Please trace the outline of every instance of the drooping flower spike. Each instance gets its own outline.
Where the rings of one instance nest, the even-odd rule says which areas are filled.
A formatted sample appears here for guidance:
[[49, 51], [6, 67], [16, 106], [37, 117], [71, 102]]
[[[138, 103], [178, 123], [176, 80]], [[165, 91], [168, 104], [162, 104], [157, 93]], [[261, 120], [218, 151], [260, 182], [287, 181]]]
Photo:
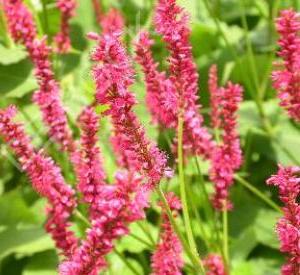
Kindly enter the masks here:
[[237, 129], [237, 112], [239, 104], [242, 100], [242, 87], [236, 84], [233, 84], [229, 82], [226, 88], [218, 88], [218, 102], [219, 108], [218, 112], [219, 128], [221, 131], [221, 143], [216, 145], [211, 152], [211, 159], [210, 178], [215, 186], [215, 192], [213, 198], [213, 204], [217, 210], [231, 209], [232, 205], [229, 199], [229, 189], [234, 181], [234, 174], [237, 169], [239, 169], [242, 163], [242, 154], [239, 136]]
[[68, 53], [71, 47], [70, 30], [70, 19], [75, 16], [75, 10], [77, 5], [76, 0], [57, 0], [57, 6], [61, 13], [60, 30], [58, 34], [56, 35], [54, 39], [56, 43], [56, 50], [60, 53]]
[[69, 219], [75, 207], [76, 207], [75, 192], [70, 186], [66, 184], [59, 168], [52, 159], [46, 156], [43, 151], [36, 151], [31, 144], [30, 139], [25, 133], [23, 125], [13, 122], [13, 118], [17, 111], [13, 105], [4, 110], [0, 110], [0, 134], [10, 146], [12, 150], [18, 158], [22, 168], [27, 174], [31, 182], [34, 189], [42, 196], [48, 199], [47, 216], [47, 221], [45, 225], [46, 231], [50, 233], [56, 244], [57, 248], [61, 250], [66, 257], [70, 256], [77, 247], [77, 239], [73, 233], [68, 227], [70, 226]]
[[300, 120], [300, 38], [299, 34], [300, 28], [300, 18], [298, 13], [291, 9], [281, 11], [280, 16], [277, 20], [277, 30], [280, 36], [278, 43], [281, 48], [278, 54], [282, 59], [282, 62], [275, 64], [278, 69], [273, 71], [272, 75], [274, 88], [278, 90], [278, 94], [280, 101], [280, 105], [286, 109], [290, 117], [299, 122]]
[[128, 89], [133, 82], [134, 73], [124, 48], [120, 40], [120, 33], [112, 33], [99, 36], [90, 33], [89, 37], [97, 40], [98, 44], [94, 50], [92, 56], [92, 60], [96, 63], [93, 69], [93, 74], [96, 84], [96, 98], [98, 103], [110, 106], [105, 114], [110, 116], [112, 121], [113, 129], [112, 143], [116, 153], [119, 157], [118, 159], [119, 165], [133, 171], [141, 173], [147, 177], [150, 188], [155, 186], [161, 179], [165, 175], [170, 173], [166, 165], [167, 161], [165, 154], [160, 151], [156, 145], [147, 138], [144, 130], [133, 110], [136, 100], [134, 96]]
[[267, 184], [276, 186], [279, 190], [279, 197], [283, 204], [282, 208], [284, 216], [278, 221], [276, 230], [281, 244], [280, 250], [287, 254], [287, 262], [282, 267], [281, 271], [283, 275], [299, 274], [300, 272], [300, 206], [297, 200], [300, 193], [300, 167], [287, 167], [279, 166], [278, 172], [267, 180]]
[[170, 53], [169, 62], [169, 67], [170, 79], [174, 86], [176, 94], [172, 98], [178, 98], [177, 105], [173, 107], [183, 114], [184, 125], [183, 138], [183, 143], [186, 154], [201, 155], [208, 158], [213, 145], [211, 141], [211, 136], [208, 131], [203, 125], [203, 118], [199, 111], [201, 107], [198, 102], [198, 75], [196, 65], [193, 59], [191, 47], [189, 40], [191, 32], [188, 26], [188, 15], [183, 9], [176, 4], [176, 0], [159, 0], [156, 8], [155, 17], [155, 29], [163, 38]]
[[216, 254], [209, 254], [204, 260], [204, 264], [206, 271], [206, 275], [226, 275], [227, 273], [222, 259], [223, 258]]
[[[184, 264], [182, 256], [182, 245], [179, 239], [176, 234], [173, 230], [172, 226], [165, 209], [163, 207], [162, 212], [162, 223], [161, 228], [160, 239], [156, 249], [154, 253], [151, 258], [152, 275], [165, 275], [167, 274], [178, 275], [182, 274], [181, 270], [182, 270]], [[170, 192], [166, 196], [167, 201], [170, 207], [173, 212], [174, 217], [176, 217], [177, 213], [181, 208], [181, 203], [174, 193]]]
[[72, 132], [68, 125], [67, 117], [60, 97], [60, 89], [59, 85], [55, 79], [50, 60], [51, 50], [47, 43], [46, 38], [38, 39], [35, 26], [31, 12], [28, 9], [24, 4], [22, 0], [4, 0], [4, 9], [8, 24], [9, 30], [15, 42], [24, 44], [35, 67], [35, 75], [39, 85], [39, 90], [34, 95], [33, 99], [38, 105], [42, 113], [44, 123], [48, 126], [48, 134], [54, 141], [60, 145], [61, 149], [68, 152], [72, 155], [72, 159], [75, 159], [73, 155], [76, 149], [75, 143], [72, 137]]

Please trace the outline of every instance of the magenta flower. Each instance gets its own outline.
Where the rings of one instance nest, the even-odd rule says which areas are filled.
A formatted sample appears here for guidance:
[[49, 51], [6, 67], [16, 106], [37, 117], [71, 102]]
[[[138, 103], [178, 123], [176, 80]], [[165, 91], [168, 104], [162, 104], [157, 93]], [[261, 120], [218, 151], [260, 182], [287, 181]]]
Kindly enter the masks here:
[[[161, 227], [160, 240], [154, 253], [151, 258], [152, 275], [178, 275], [182, 274], [181, 269], [183, 268], [182, 247], [181, 243], [177, 236], [173, 230], [165, 209], [162, 209], [162, 223]], [[178, 198], [172, 193], [168, 193], [166, 197], [171, 210], [173, 210], [174, 216], [175, 218], [177, 211], [181, 209], [181, 204]]]
[[57, 82], [54, 77], [54, 73], [51, 66], [50, 57], [51, 51], [46, 42], [46, 37], [40, 40], [36, 38], [37, 36], [35, 24], [34, 24], [32, 15], [30, 12], [21, 0], [6, 0], [4, 3], [4, 9], [7, 19], [10, 32], [14, 40], [25, 45], [35, 68], [35, 73], [39, 86], [39, 91], [35, 93], [33, 99], [39, 106], [43, 116], [43, 121], [48, 127], [49, 136], [60, 145], [63, 150], [68, 152], [73, 155], [76, 147], [72, 137], [72, 133], [67, 122], [67, 117], [60, 98], [59, 84]]
[[32, 44], [35, 39], [37, 35], [37, 31], [34, 22], [33, 17], [31, 13], [24, 4], [22, 0], [3, 0], [3, 9], [5, 13], [7, 20], [8, 28], [11, 35], [15, 42], [18, 42], [25, 45], [27, 49], [32, 49]]
[[105, 14], [103, 14], [101, 19], [100, 23], [102, 30], [103, 34], [105, 33], [109, 33], [122, 32], [125, 26], [124, 18], [123, 17], [119, 10], [112, 8]]
[[13, 151], [17, 156], [22, 168], [27, 174], [31, 182], [34, 189], [48, 200], [47, 214], [48, 218], [45, 227], [47, 231], [51, 234], [58, 248], [61, 249], [65, 256], [70, 256], [73, 252], [77, 245], [77, 239], [73, 233], [67, 228], [71, 225], [68, 221], [76, 205], [76, 201], [74, 197], [75, 193], [73, 189], [68, 185], [65, 182], [61, 174], [59, 167], [55, 165], [54, 161], [50, 158], [45, 156], [44, 152], [42, 151], [37, 152], [32, 146], [29, 138], [25, 133], [22, 125], [14, 122], [12, 120], [15, 115], [17, 110], [13, 105], [5, 110], [0, 110], [0, 134], [10, 146]]
[[70, 33], [70, 26], [69, 22], [71, 18], [75, 16], [75, 11], [77, 4], [75, 0], [57, 0], [57, 6], [61, 13], [60, 31], [59, 32], [55, 37], [56, 47], [58, 52], [61, 53], [66, 53], [70, 50], [71, 46]]
[[177, 111], [178, 100], [175, 87], [171, 81], [167, 78], [165, 72], [158, 72], [158, 63], [154, 61], [151, 50], [151, 47], [155, 42], [149, 38], [149, 33], [145, 32], [140, 32], [139, 39], [136, 44], [136, 58], [137, 62], [141, 65], [145, 76], [146, 88], [147, 86], [146, 103], [148, 108], [153, 118], [153, 122], [163, 126], [167, 128], [176, 128], [177, 122], [177, 117], [178, 109]]
[[133, 83], [133, 70], [124, 48], [119, 40], [119, 34], [105, 34], [100, 37], [91, 33], [89, 37], [98, 40], [98, 45], [94, 50], [92, 56], [92, 60], [97, 62], [93, 69], [93, 74], [96, 84], [97, 93], [96, 96], [97, 102], [101, 104], [106, 104], [110, 107], [105, 114], [111, 117], [113, 128], [112, 144], [118, 157], [118, 161], [120, 165], [133, 171], [142, 173], [147, 177], [148, 181], [149, 187], [154, 187], [161, 179], [165, 175], [170, 173], [166, 166], [167, 162], [166, 156], [158, 149], [156, 145], [147, 138], [144, 130], [135, 114], [132, 110], [136, 102], [134, 95], [128, 91], [129, 86]]
[[62, 263], [59, 269], [61, 275], [96, 275], [106, 267], [105, 257], [114, 247], [113, 241], [127, 234], [128, 234], [128, 224], [141, 218], [135, 215], [136, 205], [136, 200], [131, 199], [132, 195], [137, 191], [141, 183], [141, 177], [128, 173], [118, 173], [116, 177], [116, 183], [112, 185], [104, 185], [100, 188], [98, 199], [95, 203], [95, 207], [97, 207], [98, 215], [92, 222], [92, 226], [87, 232], [86, 240], [83, 241], [81, 245], [74, 253], [70, 259]]
[[226, 275], [227, 273], [224, 266], [222, 258], [218, 255], [214, 254], [209, 254], [204, 260], [204, 265], [206, 270], [206, 274], [209, 275]]
[[210, 178], [215, 186], [215, 193], [213, 199], [214, 207], [220, 210], [225, 208], [230, 209], [232, 205], [228, 198], [229, 196], [229, 189], [234, 180], [234, 172], [242, 165], [242, 154], [239, 137], [237, 130], [237, 115], [238, 105], [242, 100], [242, 90], [241, 86], [233, 84], [229, 82], [226, 88], [218, 88], [218, 94], [219, 110], [220, 128], [222, 131], [222, 143], [215, 146], [211, 153], [211, 161]]
[[92, 107], [86, 107], [83, 111], [79, 118], [79, 120], [81, 131], [81, 147], [79, 169], [79, 180], [78, 187], [80, 191], [83, 195], [83, 201], [90, 205], [90, 219], [95, 219], [97, 215], [97, 202], [101, 193], [101, 190], [106, 183], [106, 175], [103, 169], [102, 164], [102, 157], [100, 153], [100, 149], [97, 145], [97, 141], [98, 139], [97, 135], [99, 128], [99, 118]]
[[267, 180], [267, 184], [277, 186], [279, 189], [279, 197], [284, 205], [282, 209], [284, 214], [284, 216], [278, 221], [276, 230], [281, 243], [281, 251], [288, 255], [287, 262], [281, 269], [283, 275], [299, 274], [300, 270], [300, 206], [297, 201], [300, 191], [300, 167], [286, 167], [279, 166], [278, 173]]
[[213, 129], [216, 129], [220, 127], [221, 123], [221, 119], [220, 108], [221, 100], [220, 94], [218, 90], [219, 89], [218, 84], [217, 66], [216, 65], [212, 65], [209, 71], [209, 82], [208, 84], [210, 96], [210, 100], [211, 114], [210, 113], [211, 121], [211, 125]]
[[288, 111], [289, 116], [299, 122], [300, 120], [300, 90], [299, 86], [300, 80], [300, 58], [300, 36], [299, 38], [300, 25], [299, 14], [290, 8], [289, 10], [283, 10], [277, 20], [277, 30], [280, 36], [278, 43], [281, 49], [277, 54], [284, 60], [279, 64], [281, 68], [273, 72], [272, 76], [273, 80], [274, 88], [277, 89], [280, 101], [280, 105]]
[[207, 158], [212, 147], [211, 136], [205, 127], [203, 127], [203, 118], [199, 111], [201, 106], [197, 103], [198, 99], [198, 75], [196, 65], [193, 60], [191, 46], [189, 40], [191, 31], [188, 26], [188, 15], [182, 8], [177, 5], [175, 0], [159, 0], [156, 8], [155, 19], [155, 28], [158, 33], [162, 35], [163, 39], [167, 44], [168, 49], [170, 53], [169, 61], [170, 79], [175, 88], [176, 94], [173, 98], [178, 98], [177, 105], [173, 109], [183, 110], [184, 118], [184, 129], [183, 133], [184, 137], [184, 148], [186, 152], [195, 155], [202, 155]]

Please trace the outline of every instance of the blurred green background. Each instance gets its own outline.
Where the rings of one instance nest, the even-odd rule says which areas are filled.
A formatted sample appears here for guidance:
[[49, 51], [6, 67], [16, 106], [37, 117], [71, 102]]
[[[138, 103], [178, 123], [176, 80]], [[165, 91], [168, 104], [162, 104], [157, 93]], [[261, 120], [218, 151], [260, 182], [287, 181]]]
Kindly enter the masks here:
[[[290, 7], [298, 8], [300, 1], [242, 0], [178, 0], [191, 14], [192, 43], [194, 56], [200, 73], [200, 95], [204, 115], [208, 114], [209, 95], [207, 91], [207, 76], [209, 67], [214, 63], [218, 65], [221, 84], [229, 80], [242, 84], [245, 88], [244, 101], [241, 105], [239, 122], [245, 162], [240, 174], [267, 195], [276, 200], [276, 191], [265, 186], [265, 179], [276, 171], [277, 163], [288, 164], [296, 164], [300, 154], [300, 136], [299, 125], [293, 124], [279, 107], [274, 91], [271, 86], [270, 74], [275, 56], [277, 38], [273, 21], [279, 9]], [[0, 275], [49, 275], [56, 274], [58, 259], [53, 243], [43, 230], [45, 201], [33, 191], [25, 175], [21, 173], [17, 161], [1, 140], [0, 143]], [[255, 196], [237, 183], [232, 190], [232, 197], [235, 207], [229, 215], [230, 235], [230, 250], [233, 275], [267, 275], [278, 274], [284, 258], [278, 250], [279, 244], [275, 234], [274, 227], [278, 214]], [[48, 140], [38, 108], [31, 103], [31, 94], [38, 87], [34, 78], [31, 63], [22, 47], [14, 45], [3, 26], [3, 14], [0, 9], [0, 78], [1, 108], [13, 103], [19, 107], [20, 111], [19, 119], [25, 122], [26, 130], [33, 138], [33, 142], [38, 146], [43, 146], [60, 165], [68, 182], [75, 183], [65, 156], [58, 152], [55, 144]], [[76, 119], [82, 107], [91, 101], [94, 94], [94, 86], [90, 74], [89, 53], [93, 44], [86, 39], [85, 34], [90, 31], [99, 31], [90, 0], [78, 0], [77, 16], [72, 20], [72, 53], [62, 56], [53, 55], [54, 68], [62, 88], [62, 95], [68, 114], [69, 120], [77, 136]], [[117, 243], [117, 252], [111, 254], [108, 258], [110, 265], [106, 274], [119, 275], [133, 274], [124, 262], [123, 255], [131, 263], [140, 274], [149, 274], [149, 258], [152, 246], [137, 239], [147, 240], [148, 237], [139, 225], [132, 225], [133, 236], [129, 236]], [[112, 6], [119, 8], [126, 19], [127, 29], [125, 41], [131, 54], [134, 50], [133, 41], [142, 25], [148, 26], [154, 1], [128, 0], [102, 1], [105, 8]], [[47, 25], [43, 13], [41, 0], [25, 0], [34, 12], [41, 32], [50, 34], [50, 38], [57, 33], [59, 26], [59, 13], [55, 6], [55, 1], [45, 1], [47, 8]], [[146, 111], [144, 101], [145, 87], [138, 67], [137, 81], [132, 88], [139, 100], [137, 111], [150, 136], [158, 141], [161, 148], [169, 150], [165, 135], [159, 133], [154, 125], [149, 125], [150, 117]], [[107, 121], [103, 119], [99, 137], [105, 160], [105, 167], [111, 179], [116, 168], [108, 140], [110, 128]], [[197, 213], [201, 215], [203, 206], [196, 168], [192, 161], [186, 169], [191, 195]], [[159, 215], [159, 209], [155, 206], [148, 214], [148, 223], [141, 225], [148, 228], [153, 239], [157, 238]], [[165, 67], [167, 52], [159, 37], [154, 34], [157, 43], [154, 47], [155, 58]], [[204, 253], [202, 236], [196, 216], [192, 213], [194, 233], [200, 250]], [[82, 223], [74, 218], [76, 232], [83, 235], [85, 228]], [[171, 188], [176, 190], [178, 184], [176, 177], [170, 183]], [[207, 228], [207, 220], [202, 225]]]

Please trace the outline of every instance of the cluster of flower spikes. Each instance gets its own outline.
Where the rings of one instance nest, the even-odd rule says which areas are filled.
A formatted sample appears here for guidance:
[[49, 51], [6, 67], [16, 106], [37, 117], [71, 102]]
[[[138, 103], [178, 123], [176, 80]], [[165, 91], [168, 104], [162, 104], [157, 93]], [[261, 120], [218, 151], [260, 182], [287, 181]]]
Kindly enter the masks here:
[[300, 27], [300, 23], [299, 14], [291, 9], [288, 10], [283, 10], [277, 20], [277, 30], [280, 36], [278, 44], [281, 48], [278, 54], [283, 60], [283, 62], [274, 64], [280, 68], [273, 72], [272, 75], [274, 88], [278, 90], [279, 93], [280, 105], [288, 111], [289, 116], [299, 122], [300, 120], [300, 49], [300, 39], [299, 35]]
[[74, 163], [75, 162], [76, 146], [72, 137], [72, 132], [68, 125], [67, 118], [63, 105], [60, 98], [60, 89], [59, 85], [55, 79], [50, 60], [51, 49], [47, 44], [46, 38], [38, 39], [35, 25], [32, 14], [24, 4], [22, 0], [4, 0], [4, 11], [7, 19], [9, 31], [15, 42], [23, 44], [26, 48], [35, 68], [35, 73], [39, 86], [39, 90], [34, 94], [33, 99], [38, 105], [41, 111], [45, 125], [48, 127], [48, 134], [54, 141], [60, 145], [62, 150], [69, 152]]
[[[179, 239], [173, 229], [165, 209], [162, 204], [162, 223], [161, 227], [160, 240], [151, 258], [152, 275], [165, 275], [167, 274], [178, 275], [182, 274], [183, 263], [182, 254], [182, 245]], [[165, 196], [174, 217], [175, 218], [178, 212], [181, 208], [181, 203], [174, 193], [170, 192]]]
[[232, 204], [229, 200], [229, 187], [234, 183], [234, 172], [239, 169], [242, 163], [242, 154], [239, 137], [237, 129], [237, 112], [239, 103], [242, 101], [242, 87], [237, 84], [228, 83], [226, 87], [218, 88], [217, 67], [213, 65], [210, 71], [209, 78], [209, 86], [211, 97], [211, 101], [212, 111], [211, 115], [212, 125], [216, 132], [221, 134], [222, 141], [215, 145], [211, 153], [210, 159], [211, 163], [210, 174], [210, 178], [215, 186], [215, 192], [213, 198], [213, 205], [217, 210], [232, 209]]
[[279, 166], [279, 169], [276, 175], [274, 175], [267, 180], [267, 184], [277, 186], [279, 189], [279, 197], [284, 205], [282, 209], [284, 214], [284, 216], [278, 221], [277, 226], [277, 233], [279, 237], [281, 244], [281, 251], [288, 254], [287, 263], [283, 265], [281, 270], [283, 275], [298, 274], [300, 273], [300, 245], [299, 247], [300, 239], [300, 206], [298, 200], [297, 202], [300, 191], [300, 167], [285, 167]]
[[57, 6], [61, 13], [60, 31], [59, 32], [55, 37], [54, 39], [56, 43], [56, 48], [57, 52], [62, 53], [68, 53], [71, 47], [70, 32], [70, 19], [75, 16], [75, 10], [77, 5], [76, 0], [57, 0]]
[[[184, 122], [183, 141], [184, 149], [186, 154], [196, 154], [208, 157], [213, 144], [211, 140], [211, 136], [208, 131], [203, 125], [203, 118], [199, 112], [201, 106], [197, 104], [198, 98], [198, 75], [196, 66], [193, 60], [191, 46], [189, 40], [191, 31], [188, 26], [188, 17], [184, 10], [177, 5], [175, 0], [160, 0], [157, 5], [155, 15], [155, 28], [157, 33], [161, 35], [166, 43], [170, 53], [169, 62], [169, 77], [157, 70], [157, 64], [153, 61], [150, 48], [152, 43], [147, 34], [142, 34], [137, 44], [137, 60], [142, 66], [146, 76], [147, 89], [148, 97], [147, 103], [155, 121], [162, 123], [164, 127], [168, 127], [177, 128], [179, 114], [182, 112]], [[169, 112], [169, 116], [165, 114]]]
[[0, 111], [0, 134], [9, 145], [18, 158], [22, 168], [27, 174], [31, 182], [33, 187], [39, 194], [47, 199], [49, 205], [47, 209], [47, 221], [45, 227], [47, 232], [51, 234], [57, 246], [66, 257], [70, 256], [77, 247], [77, 239], [73, 233], [67, 228], [71, 225], [68, 221], [75, 207], [76, 207], [75, 192], [71, 187], [66, 184], [61, 174], [59, 167], [55, 165], [54, 161], [45, 155], [43, 151], [36, 151], [32, 145], [29, 138], [25, 133], [22, 125], [13, 121], [13, 117], [15, 116], [17, 111], [14, 106], [11, 106], [6, 109]]
[[204, 260], [203, 262], [206, 270], [206, 274], [209, 275], [227, 275], [227, 273], [223, 263], [222, 257], [218, 256], [220, 255], [213, 254], [209, 254]]

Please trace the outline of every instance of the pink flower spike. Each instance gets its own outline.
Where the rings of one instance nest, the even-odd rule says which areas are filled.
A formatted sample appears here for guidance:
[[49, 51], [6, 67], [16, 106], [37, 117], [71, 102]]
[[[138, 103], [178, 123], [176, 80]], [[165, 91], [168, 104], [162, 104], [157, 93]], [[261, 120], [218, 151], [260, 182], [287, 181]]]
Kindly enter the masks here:
[[125, 24], [124, 19], [121, 13], [117, 9], [111, 8], [107, 13], [102, 16], [100, 23], [102, 30], [103, 34], [114, 33], [119, 33], [124, 31]]
[[238, 85], [235, 85], [229, 82], [226, 88], [220, 88], [218, 93], [219, 93], [220, 110], [219, 115], [220, 123], [220, 127], [222, 131], [222, 143], [215, 146], [211, 153], [211, 159], [210, 178], [215, 186], [215, 191], [213, 199], [213, 203], [216, 209], [220, 210], [224, 210], [224, 208], [231, 209], [232, 205], [229, 199], [229, 187], [233, 184], [235, 171], [240, 168], [242, 161], [242, 153], [237, 128], [237, 112], [239, 103], [242, 101], [242, 87]]
[[153, 45], [154, 41], [149, 38], [149, 33], [145, 32], [141, 32], [138, 40], [136, 44], [136, 60], [142, 67], [145, 76], [146, 88], [147, 86], [146, 102], [154, 122], [159, 124], [167, 128], [176, 128], [177, 122], [177, 112], [178, 101], [175, 88], [170, 80], [166, 78], [166, 74], [158, 71], [158, 64], [154, 60], [151, 51], [151, 46]]
[[111, 117], [113, 128], [112, 144], [117, 155], [120, 166], [127, 168], [134, 172], [141, 172], [149, 179], [149, 187], [154, 187], [161, 179], [165, 174], [167, 170], [166, 166], [167, 162], [166, 156], [158, 149], [156, 145], [147, 138], [144, 130], [135, 114], [132, 110], [136, 102], [134, 95], [128, 91], [129, 86], [133, 83], [133, 70], [126, 52], [119, 39], [120, 34], [115, 33], [113, 34], [105, 34], [99, 39], [97, 47], [93, 50], [92, 58], [96, 63], [93, 69], [93, 74], [96, 84], [97, 91], [96, 96], [98, 103], [103, 104], [107, 104], [109, 108], [106, 113]]
[[102, 160], [99, 147], [97, 147], [97, 135], [99, 128], [99, 118], [92, 107], [86, 107], [83, 111], [79, 118], [79, 120], [81, 131], [81, 146], [79, 170], [79, 180], [78, 187], [83, 195], [83, 202], [90, 204], [90, 219], [93, 220], [97, 215], [97, 202], [101, 193], [101, 190], [106, 183], [106, 175], [103, 169], [102, 164]]
[[281, 245], [280, 250], [288, 255], [286, 264], [282, 266], [281, 273], [284, 275], [299, 274], [300, 270], [300, 245], [299, 247], [300, 239], [300, 206], [297, 200], [300, 192], [300, 167], [284, 167], [279, 164], [279, 169], [276, 175], [274, 175], [267, 180], [267, 184], [277, 186], [279, 189], [279, 197], [284, 205], [282, 209], [284, 216], [278, 221], [276, 229]]
[[54, 39], [56, 43], [57, 52], [62, 53], [68, 53], [71, 47], [70, 32], [70, 24], [69, 22], [71, 18], [75, 16], [75, 10], [77, 5], [76, 0], [57, 0], [57, 6], [61, 13], [60, 31], [59, 32], [55, 37]]
[[75, 144], [72, 137], [72, 133], [67, 122], [67, 117], [60, 98], [59, 92], [59, 85], [55, 79], [50, 60], [51, 49], [47, 45], [46, 38], [38, 39], [37, 38], [36, 28], [33, 21], [33, 17], [31, 13], [21, 0], [4, 0], [4, 9], [7, 19], [10, 32], [14, 40], [19, 43], [24, 44], [35, 67], [35, 73], [39, 86], [39, 91], [35, 93], [33, 99], [39, 106], [43, 116], [43, 121], [48, 127], [48, 133], [51, 138], [61, 146], [62, 150], [69, 152], [72, 156], [76, 148]]
[[278, 43], [281, 49], [277, 54], [283, 59], [279, 66], [275, 62], [275, 65], [280, 68], [272, 72], [272, 76], [274, 88], [278, 90], [278, 96], [280, 100], [280, 105], [288, 111], [289, 116], [299, 122], [300, 120], [300, 90], [299, 86], [300, 78], [300, 39], [299, 35], [300, 27], [300, 18], [298, 13], [292, 9], [290, 9], [281, 11], [280, 16], [277, 20], [277, 30], [280, 36]]
[[176, 4], [176, 0], [159, 0], [156, 8], [155, 17], [155, 28], [158, 33], [162, 35], [164, 41], [166, 42], [170, 55], [169, 61], [170, 79], [175, 88], [176, 94], [173, 98], [178, 98], [177, 105], [172, 108], [183, 110], [184, 116], [184, 148], [186, 154], [197, 155], [201, 155], [207, 159], [214, 144], [211, 141], [211, 136], [207, 129], [203, 125], [203, 118], [199, 111], [201, 106], [197, 103], [198, 99], [198, 74], [195, 62], [193, 60], [191, 46], [189, 41], [191, 32], [188, 26], [188, 22], [189, 16], [183, 9]]
[[35, 191], [48, 200], [47, 214], [48, 218], [45, 227], [47, 232], [51, 234], [56, 244], [57, 248], [61, 249], [64, 255], [68, 257], [72, 254], [77, 245], [77, 239], [73, 233], [67, 228], [71, 225], [68, 221], [72, 213], [76, 206], [76, 201], [74, 197], [75, 193], [73, 189], [68, 185], [65, 182], [61, 174], [59, 167], [55, 165], [54, 161], [50, 158], [45, 156], [44, 152], [41, 151], [37, 152], [32, 146], [29, 138], [25, 133], [22, 125], [14, 122], [12, 120], [16, 113], [16, 108], [13, 105], [5, 110], [0, 110], [0, 134], [10, 146], [13, 151], [17, 156], [22, 168], [27, 174]]
[[209, 275], [226, 275], [227, 273], [225, 269], [224, 264], [222, 259], [219, 255], [213, 254], [211, 254], [207, 256], [204, 261], [204, 265], [206, 269], [206, 274]]
[[209, 80], [208, 84], [210, 96], [211, 116], [211, 124], [212, 128], [219, 128], [221, 123], [220, 112], [221, 99], [219, 91], [218, 83], [217, 66], [213, 64], [210, 68], [209, 73]]
[[[184, 264], [182, 256], [182, 247], [181, 243], [179, 239], [173, 230], [165, 209], [162, 209], [162, 223], [160, 236], [160, 240], [154, 253], [151, 258], [152, 275], [165, 275], [167, 274], [178, 275], [182, 274], [181, 270]], [[177, 211], [181, 209], [181, 204], [178, 198], [174, 194], [170, 192], [166, 197], [171, 210], [173, 210], [174, 218], [177, 214]]]
[[24, 4], [22, 0], [3, 0], [3, 8], [5, 15], [7, 19], [8, 27], [10, 33], [15, 42], [25, 45], [29, 50], [32, 46], [32, 44], [35, 39], [37, 35], [36, 25], [35, 24], [31, 13]]

